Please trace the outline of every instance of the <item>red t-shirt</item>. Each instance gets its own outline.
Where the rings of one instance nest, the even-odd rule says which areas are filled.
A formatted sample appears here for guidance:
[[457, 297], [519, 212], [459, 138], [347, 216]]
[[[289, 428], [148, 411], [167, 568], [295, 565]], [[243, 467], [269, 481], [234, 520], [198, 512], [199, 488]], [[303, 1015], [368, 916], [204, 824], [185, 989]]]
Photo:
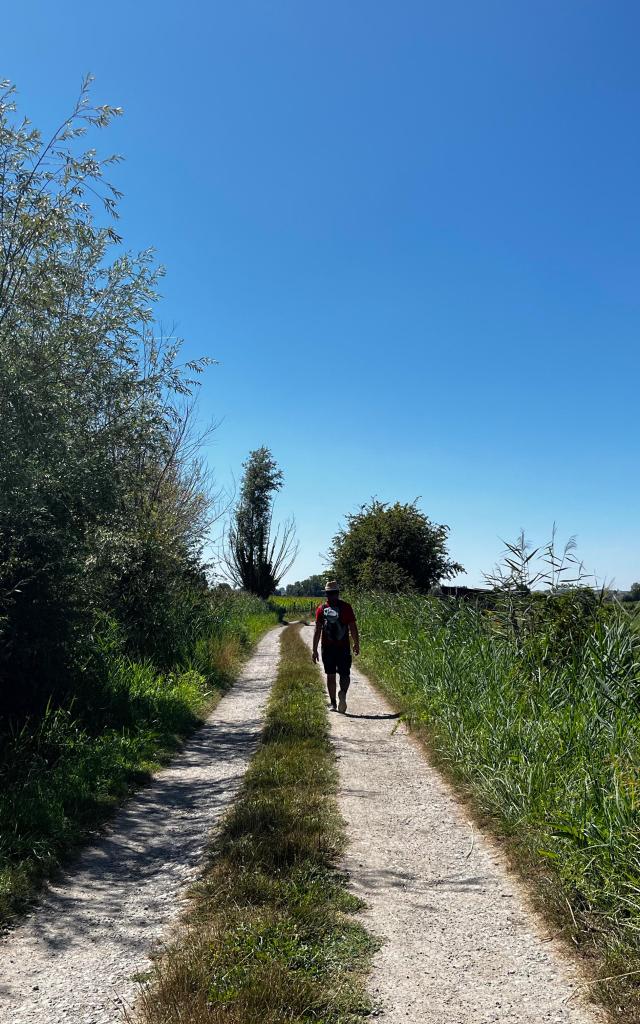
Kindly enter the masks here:
[[[345, 601], [339, 600], [338, 604], [339, 620], [342, 625], [346, 627], [345, 637], [340, 640], [335, 640], [328, 636], [324, 627], [321, 634], [321, 644], [331, 646], [335, 645], [343, 647], [349, 647], [350, 643], [349, 624], [355, 622], [355, 615], [352, 606]], [[316, 623], [322, 623], [325, 609], [331, 607], [327, 602], [318, 606], [316, 613]]]

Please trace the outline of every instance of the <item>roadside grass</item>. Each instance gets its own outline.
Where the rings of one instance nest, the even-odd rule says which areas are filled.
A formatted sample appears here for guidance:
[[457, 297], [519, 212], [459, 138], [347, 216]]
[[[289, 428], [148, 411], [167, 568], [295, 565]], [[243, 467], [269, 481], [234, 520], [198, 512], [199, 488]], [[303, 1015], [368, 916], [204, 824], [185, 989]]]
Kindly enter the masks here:
[[152, 983], [143, 991], [137, 1019], [146, 1024], [279, 1024], [286, 1021], [292, 1024], [354, 1024], [372, 1011], [362, 980], [377, 942], [351, 917], [361, 907], [336, 865], [345, 842], [344, 826], [335, 801], [337, 778], [334, 753], [330, 743], [322, 680], [296, 627], [288, 627], [282, 635], [282, 661], [270, 700], [261, 746], [251, 762], [241, 792], [212, 848], [209, 869], [194, 891], [192, 905], [183, 935], [159, 960]]
[[363, 641], [361, 663], [428, 747], [430, 754], [466, 799], [470, 810], [501, 842], [513, 866], [521, 873], [538, 907], [584, 959], [594, 996], [605, 1004], [613, 1020], [630, 1023], [640, 1020], [640, 640], [625, 610], [610, 606], [591, 620], [580, 641], [573, 627], [554, 635], [555, 624], [540, 623], [523, 643], [500, 628], [493, 615], [468, 605], [429, 598], [364, 595], [354, 600]]
[[267, 604], [241, 595], [216, 608], [217, 621], [211, 624], [210, 632], [194, 640], [190, 660], [169, 673], [158, 672], [151, 663], [135, 661], [122, 652], [108, 630], [96, 652], [98, 685], [88, 686], [84, 707], [78, 701], [70, 707], [48, 708], [42, 717], [29, 719], [0, 736], [0, 926], [28, 907], [44, 879], [52, 875], [64, 860], [97, 832], [120, 802], [171, 758], [231, 684], [243, 659], [262, 634], [278, 620]]

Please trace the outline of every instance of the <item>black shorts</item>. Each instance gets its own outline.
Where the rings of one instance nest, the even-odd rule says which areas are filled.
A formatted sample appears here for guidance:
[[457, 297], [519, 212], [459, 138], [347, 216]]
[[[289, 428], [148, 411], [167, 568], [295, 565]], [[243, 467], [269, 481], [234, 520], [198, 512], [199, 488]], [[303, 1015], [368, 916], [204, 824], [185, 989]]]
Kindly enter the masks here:
[[352, 662], [351, 649], [337, 646], [328, 645], [321, 648], [321, 653], [325, 674], [337, 674], [344, 676], [349, 674]]

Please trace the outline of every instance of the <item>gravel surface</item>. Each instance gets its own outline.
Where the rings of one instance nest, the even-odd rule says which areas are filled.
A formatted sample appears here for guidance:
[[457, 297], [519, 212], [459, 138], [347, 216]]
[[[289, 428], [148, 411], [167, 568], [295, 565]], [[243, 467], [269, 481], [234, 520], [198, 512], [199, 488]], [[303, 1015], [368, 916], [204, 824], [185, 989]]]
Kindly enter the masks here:
[[[338, 757], [341, 784], [340, 809], [347, 823], [350, 841], [345, 861], [355, 891], [367, 903], [364, 924], [385, 941], [375, 960], [369, 988], [386, 1024], [552, 1024], [603, 1024], [605, 1016], [585, 1001], [583, 980], [576, 965], [564, 953], [529, 906], [524, 891], [489, 840], [480, 835], [451, 790], [379, 694], [357, 668], [352, 674], [347, 715], [331, 714], [332, 737]], [[304, 629], [301, 634], [311, 644], [312, 629]]]
[[127, 803], [102, 840], [84, 852], [70, 873], [49, 887], [34, 913], [0, 943], [0, 1022], [7, 1024], [102, 1024], [122, 1021], [122, 1010], [132, 1004], [138, 991], [135, 977], [150, 969], [150, 953], [169, 932], [183, 906], [181, 896], [198, 871], [209, 832], [233, 800], [259, 738], [268, 693], [278, 668], [280, 629], [272, 630], [263, 638], [232, 690], [221, 700], [204, 726], [191, 738], [171, 766], [159, 773], [151, 784]]

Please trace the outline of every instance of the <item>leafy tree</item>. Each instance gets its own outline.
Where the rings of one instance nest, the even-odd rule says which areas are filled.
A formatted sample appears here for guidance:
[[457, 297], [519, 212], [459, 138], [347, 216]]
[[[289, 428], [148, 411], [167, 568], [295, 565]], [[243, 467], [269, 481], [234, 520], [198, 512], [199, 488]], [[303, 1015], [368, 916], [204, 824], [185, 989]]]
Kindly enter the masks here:
[[630, 587], [628, 600], [633, 601], [640, 601], [640, 582], [634, 582]]
[[463, 570], [461, 565], [449, 559], [447, 548], [448, 526], [435, 524], [418, 508], [416, 502], [404, 504], [397, 502], [392, 505], [373, 498], [369, 504], [363, 505], [358, 513], [347, 516], [347, 526], [335, 535], [330, 551], [332, 571], [345, 589], [404, 591], [426, 592], [439, 581], [450, 578]]
[[283, 474], [268, 448], [264, 446], [251, 452], [243, 467], [244, 471], [240, 491], [240, 497], [227, 533], [223, 562], [229, 577], [236, 585], [263, 598], [273, 594], [280, 580], [294, 562], [298, 549], [295, 537], [295, 523], [291, 518], [273, 533], [273, 497], [283, 486]]
[[280, 592], [285, 596], [322, 596], [324, 592], [324, 588], [326, 580], [323, 575], [315, 574], [306, 579], [288, 585]]
[[[124, 251], [113, 225], [120, 192], [105, 181], [105, 170], [120, 158], [99, 159], [94, 149], [78, 152], [78, 142], [88, 130], [105, 128], [122, 111], [111, 106], [90, 106], [87, 79], [75, 108], [47, 141], [27, 120], [14, 121], [15, 92], [7, 82], [0, 85], [0, 419], [4, 427], [0, 459], [0, 673], [6, 694], [26, 709], [66, 690], [73, 680], [73, 669], [86, 661], [96, 614], [116, 614], [131, 644], [145, 653], [164, 651], [170, 661], [185, 630], [182, 596], [188, 588], [204, 588], [200, 554], [211, 516], [211, 490], [198, 456], [198, 438], [192, 430], [192, 394], [204, 362], [178, 364], [179, 344], [157, 330], [152, 314], [160, 273], [149, 250], [136, 255]], [[107, 224], [98, 223], [99, 210], [106, 212]]]

